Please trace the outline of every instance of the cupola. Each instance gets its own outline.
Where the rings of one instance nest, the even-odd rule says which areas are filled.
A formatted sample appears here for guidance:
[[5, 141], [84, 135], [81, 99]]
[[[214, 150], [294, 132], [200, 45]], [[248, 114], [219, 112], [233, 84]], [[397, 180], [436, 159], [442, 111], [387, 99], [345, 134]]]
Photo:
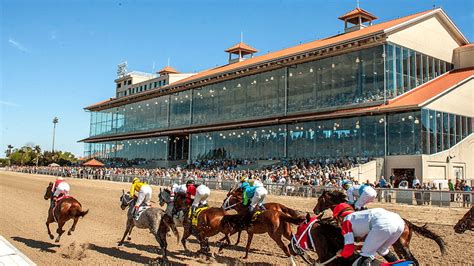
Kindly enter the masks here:
[[[231, 63], [243, 61], [248, 58], [252, 58], [254, 53], [259, 52], [256, 49], [248, 45], [241, 41], [241, 42], [225, 50], [225, 52], [229, 53], [229, 63]], [[232, 55], [237, 55], [237, 57], [233, 57]]]
[[344, 21], [345, 23], [345, 32], [349, 32], [361, 29], [371, 25], [373, 20], [377, 19], [377, 17], [369, 12], [358, 7], [353, 10], [339, 17], [339, 19]]

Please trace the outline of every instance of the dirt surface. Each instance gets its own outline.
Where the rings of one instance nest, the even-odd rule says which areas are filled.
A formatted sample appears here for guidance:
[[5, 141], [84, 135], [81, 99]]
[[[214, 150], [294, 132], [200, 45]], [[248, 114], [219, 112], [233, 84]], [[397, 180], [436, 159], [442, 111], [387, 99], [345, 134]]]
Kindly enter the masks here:
[[[127, 190], [130, 184], [94, 180], [66, 179], [71, 186], [71, 193], [89, 212], [84, 218], [79, 220], [76, 230], [71, 236], [64, 234], [59, 245], [49, 239], [45, 226], [49, 201], [42, 199], [48, 182], [55, 179], [51, 176], [33, 175], [0, 171], [0, 234], [39, 265], [54, 264], [138, 264], [149, 263], [158, 257], [156, 252], [157, 242], [147, 230], [134, 229], [131, 240], [126, 243], [124, 247], [117, 247], [117, 243], [123, 235], [126, 215], [119, 207], [119, 198], [123, 189]], [[474, 253], [474, 232], [468, 232], [462, 235], [455, 234], [452, 227], [468, 209], [454, 208], [425, 207], [389, 204], [371, 204], [370, 207], [382, 207], [395, 212], [419, 225], [427, 223], [429, 228], [440, 235], [447, 242], [447, 254], [442, 258], [436, 244], [431, 240], [415, 235], [410, 248], [422, 264], [466, 264], [473, 261]], [[243, 233], [243, 240], [238, 247], [231, 247], [215, 257], [210, 263], [237, 264], [247, 263], [266, 264], [288, 264], [288, 260], [274, 242], [266, 235], [256, 235], [253, 240], [251, 253], [248, 260], [242, 260], [247, 233]], [[177, 264], [201, 264], [206, 262], [199, 258], [184, 253], [182, 246], [176, 242], [176, 238], [168, 237], [170, 261]], [[277, 196], [269, 196], [267, 202], [276, 201], [301, 211], [311, 211], [315, 204], [315, 199]], [[211, 191], [210, 204], [214, 206], [220, 206], [225, 196], [225, 192]], [[188, 247], [195, 252], [199, 246], [192, 236]], [[210, 239], [212, 252], [217, 252], [217, 248], [214, 244], [219, 235]], [[157, 201], [157, 187], [153, 187], [154, 191], [153, 201]], [[55, 223], [51, 228], [54, 234], [57, 227]], [[70, 220], [66, 225], [67, 230], [72, 225]], [[303, 263], [299, 257], [296, 262]], [[232, 237], [233, 244], [237, 237]]]

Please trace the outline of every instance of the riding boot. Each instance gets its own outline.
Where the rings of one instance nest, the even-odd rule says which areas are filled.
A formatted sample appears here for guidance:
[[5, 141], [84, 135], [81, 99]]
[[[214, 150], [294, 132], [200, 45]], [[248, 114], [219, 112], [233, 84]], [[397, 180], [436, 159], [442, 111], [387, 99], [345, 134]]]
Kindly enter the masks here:
[[393, 253], [390, 251], [384, 256], [382, 257], [388, 262], [394, 262], [398, 260], [397, 256]]
[[196, 208], [195, 206], [192, 206], [191, 209], [190, 217], [189, 217], [191, 220], [194, 216]]
[[373, 259], [371, 257], [361, 256], [357, 259], [357, 266], [368, 266], [372, 265], [372, 263]]

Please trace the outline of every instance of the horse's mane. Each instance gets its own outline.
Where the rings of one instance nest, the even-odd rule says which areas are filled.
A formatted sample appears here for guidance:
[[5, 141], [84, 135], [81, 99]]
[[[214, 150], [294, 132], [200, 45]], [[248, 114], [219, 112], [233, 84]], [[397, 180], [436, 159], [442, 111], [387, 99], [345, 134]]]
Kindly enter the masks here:
[[346, 202], [347, 198], [346, 194], [342, 191], [338, 190], [334, 190], [333, 191], [329, 191], [325, 192], [328, 193], [335, 202], [339, 203]]

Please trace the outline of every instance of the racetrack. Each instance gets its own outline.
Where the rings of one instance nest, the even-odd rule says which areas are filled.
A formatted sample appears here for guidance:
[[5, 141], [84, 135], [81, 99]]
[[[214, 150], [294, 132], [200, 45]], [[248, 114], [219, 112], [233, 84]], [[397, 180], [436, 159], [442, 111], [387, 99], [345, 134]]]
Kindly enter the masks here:
[[[79, 221], [75, 232], [69, 237], [66, 232], [58, 245], [48, 238], [45, 226], [49, 201], [45, 201], [43, 197], [47, 183], [55, 178], [51, 176], [33, 175], [0, 171], [0, 233], [33, 261], [40, 265], [51, 264], [121, 264], [148, 263], [158, 256], [155, 250], [157, 243], [153, 236], [146, 230], [134, 229], [131, 241], [118, 249], [117, 244], [124, 231], [126, 213], [119, 208], [119, 198], [123, 189], [127, 190], [130, 184], [105, 181], [74, 179], [67, 179], [71, 187], [71, 195], [80, 201], [85, 209], [89, 209], [89, 213]], [[417, 235], [413, 237], [411, 249], [422, 264], [469, 263], [474, 256], [474, 232], [468, 232], [462, 235], [455, 234], [452, 227], [468, 209], [428, 207], [388, 204], [372, 204], [368, 207], [382, 206], [397, 213], [419, 225], [428, 223], [428, 228], [439, 234], [447, 242], [447, 255], [441, 258], [437, 245], [432, 241]], [[232, 247], [217, 255], [213, 262], [230, 264], [241, 263], [276, 264], [287, 264], [288, 262], [283, 253], [267, 235], [256, 235], [253, 240], [251, 253], [246, 261], [240, 259], [244, 254], [244, 245], [247, 233], [243, 233], [243, 238], [239, 247]], [[168, 237], [170, 261], [179, 264], [195, 264], [204, 262], [183, 252], [182, 246], [176, 243], [176, 237]], [[282, 203], [289, 207], [304, 211], [311, 211], [315, 204], [315, 199], [277, 196], [269, 196], [267, 202], [274, 201]], [[211, 191], [210, 204], [214, 206], [220, 206], [225, 196], [225, 192]], [[188, 247], [194, 251], [198, 249], [198, 243], [191, 236]], [[219, 235], [210, 239], [212, 252], [218, 252], [214, 244]], [[157, 201], [157, 187], [153, 187], [154, 191], [153, 201]], [[66, 230], [71, 226], [72, 220], [66, 224]], [[56, 223], [51, 228], [55, 235]], [[231, 241], [235, 242], [235, 235]]]

